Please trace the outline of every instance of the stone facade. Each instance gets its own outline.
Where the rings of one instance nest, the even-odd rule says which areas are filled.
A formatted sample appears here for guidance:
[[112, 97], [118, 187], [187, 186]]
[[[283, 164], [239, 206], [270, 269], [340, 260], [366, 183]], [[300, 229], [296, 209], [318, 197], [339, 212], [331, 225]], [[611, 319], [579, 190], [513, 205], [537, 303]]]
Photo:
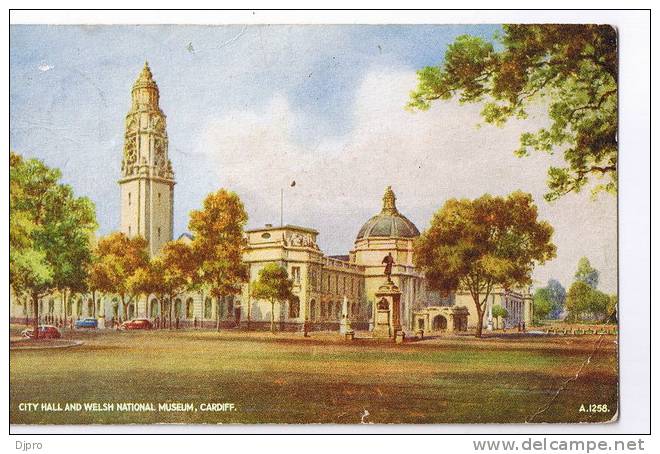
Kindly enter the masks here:
[[[270, 224], [246, 231], [247, 246], [243, 258], [249, 269], [250, 284], [257, 279], [259, 271], [268, 263], [278, 263], [286, 269], [293, 282], [296, 301], [275, 306], [274, 318], [280, 330], [339, 330], [341, 321], [356, 330], [372, 330], [386, 312], [383, 303], [383, 285], [396, 289], [396, 303], [388, 296], [388, 332], [394, 330], [436, 332], [462, 331], [477, 326], [477, 314], [470, 296], [461, 292], [445, 295], [428, 290], [423, 274], [416, 270], [413, 260], [413, 242], [419, 235], [418, 228], [397, 209], [395, 193], [388, 186], [383, 197], [381, 211], [366, 222], [357, 234], [352, 250], [345, 256], [326, 256], [317, 245], [318, 231], [294, 225], [274, 226]], [[121, 198], [120, 227], [129, 236], [141, 235], [148, 240], [150, 256], [156, 255], [164, 243], [173, 239], [173, 203], [174, 173], [169, 159], [165, 115], [159, 107], [159, 90], [146, 63], [132, 89], [132, 103], [126, 119], [120, 186]], [[255, 329], [270, 327], [271, 303], [252, 298], [249, 284], [245, 284], [239, 296], [215, 299], [203, 291], [182, 295], [173, 301], [173, 317], [181, 327], [244, 327]], [[104, 317], [106, 321], [123, 318], [124, 310], [117, 296], [107, 295], [93, 299], [91, 295], [67, 297], [55, 294], [42, 300], [40, 313], [49, 317]], [[510, 314], [507, 325], [532, 322], [531, 299], [527, 293], [498, 290], [489, 297], [484, 327], [492, 326], [492, 307], [500, 303]], [[157, 320], [163, 319], [163, 304], [151, 296], [129, 305], [129, 317], [141, 317]], [[30, 309], [13, 297], [10, 316], [14, 319], [30, 317]], [[390, 276], [384, 276], [385, 258], [391, 256]], [[188, 242], [193, 240], [190, 234], [183, 234], [177, 239]], [[392, 313], [392, 306], [398, 306], [398, 316]]]
[[126, 117], [123, 156], [119, 183], [121, 196], [120, 230], [130, 237], [140, 235], [148, 240], [150, 256], [156, 255], [164, 243], [173, 239], [173, 189], [175, 184], [172, 166], [168, 156], [168, 140], [166, 128], [166, 117], [159, 106], [159, 90], [147, 63], [145, 65], [133, 86], [131, 95], [132, 99], [131, 107]]

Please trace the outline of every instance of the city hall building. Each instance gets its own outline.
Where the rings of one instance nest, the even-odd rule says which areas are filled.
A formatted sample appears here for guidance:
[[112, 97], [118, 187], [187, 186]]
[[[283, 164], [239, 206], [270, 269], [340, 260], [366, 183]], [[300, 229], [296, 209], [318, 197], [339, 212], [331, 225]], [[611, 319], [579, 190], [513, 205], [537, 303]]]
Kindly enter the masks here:
[[[286, 269], [293, 282], [295, 301], [275, 305], [274, 319], [280, 330], [338, 330], [342, 317], [346, 316], [355, 330], [372, 330], [378, 306], [377, 292], [386, 281], [384, 261], [391, 261], [391, 283], [400, 291], [400, 322], [404, 331], [433, 333], [463, 331], [476, 326], [478, 319], [471, 295], [459, 291], [444, 295], [428, 290], [424, 276], [413, 265], [413, 242], [420, 234], [418, 228], [398, 210], [394, 190], [387, 186], [381, 202], [374, 201], [375, 215], [366, 221], [356, 235], [353, 248], [344, 256], [326, 256], [317, 245], [319, 231], [296, 225], [265, 226], [246, 231], [247, 245], [242, 258], [249, 267], [249, 283], [244, 284], [240, 295], [217, 299], [202, 291], [180, 295], [172, 301], [174, 316], [181, 327], [207, 327], [265, 329], [271, 325], [271, 303], [252, 298], [249, 284], [256, 280], [261, 269], [269, 263], [278, 263]], [[142, 235], [148, 241], [149, 255], [156, 255], [165, 243], [173, 239], [174, 170], [168, 156], [168, 141], [165, 115], [159, 107], [159, 89], [146, 63], [132, 88], [130, 109], [125, 120], [124, 145], [119, 183], [121, 203], [120, 230], [128, 236]], [[96, 308], [90, 295], [73, 295], [63, 304], [63, 296], [55, 294], [40, 301], [40, 313], [45, 316], [70, 318], [96, 316], [103, 318], [105, 322], [122, 317], [124, 312], [118, 297], [110, 295], [96, 297]], [[508, 310], [507, 326], [530, 323], [532, 318], [532, 304], [528, 292], [494, 290], [488, 300], [484, 325], [492, 323], [491, 310], [494, 305], [501, 305]], [[163, 319], [165, 303], [150, 295], [128, 306], [129, 318]], [[30, 307], [17, 298], [12, 298], [11, 316], [15, 319], [29, 317]], [[184, 232], [176, 240], [190, 242], [193, 238]]]

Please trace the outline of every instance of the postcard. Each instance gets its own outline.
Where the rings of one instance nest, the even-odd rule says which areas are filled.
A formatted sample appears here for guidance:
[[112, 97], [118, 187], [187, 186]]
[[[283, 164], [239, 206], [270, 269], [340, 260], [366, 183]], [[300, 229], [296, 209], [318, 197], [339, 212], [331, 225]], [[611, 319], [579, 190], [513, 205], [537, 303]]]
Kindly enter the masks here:
[[10, 29], [10, 421], [11, 425], [296, 424], [611, 423], [619, 413], [617, 221], [618, 145], [618, 29], [607, 24], [511, 24], [453, 25], [264, 25], [12, 25]]

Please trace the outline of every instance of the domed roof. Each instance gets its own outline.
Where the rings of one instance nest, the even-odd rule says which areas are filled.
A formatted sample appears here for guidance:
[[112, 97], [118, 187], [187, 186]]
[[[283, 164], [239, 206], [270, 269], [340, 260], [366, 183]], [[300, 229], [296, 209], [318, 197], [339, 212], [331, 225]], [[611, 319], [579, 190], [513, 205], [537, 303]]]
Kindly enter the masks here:
[[383, 197], [383, 207], [380, 213], [369, 220], [362, 226], [357, 236], [357, 240], [375, 237], [396, 237], [411, 238], [419, 236], [420, 233], [416, 226], [408, 219], [397, 211], [395, 202], [396, 198], [390, 186], [388, 186]]

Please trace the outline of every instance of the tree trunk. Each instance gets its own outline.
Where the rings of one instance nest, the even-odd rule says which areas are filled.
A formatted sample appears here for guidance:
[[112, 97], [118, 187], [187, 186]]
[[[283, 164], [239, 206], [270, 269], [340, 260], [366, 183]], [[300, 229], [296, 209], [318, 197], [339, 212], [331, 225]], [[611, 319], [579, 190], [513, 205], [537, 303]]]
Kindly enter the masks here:
[[168, 296], [169, 301], [168, 320], [169, 329], [172, 329], [172, 324], [173, 310], [174, 302], [171, 297], [172, 296]]
[[485, 313], [485, 311], [483, 310], [479, 301], [479, 295], [477, 295], [477, 299], [475, 300], [474, 300], [477, 311], [478, 318], [478, 322], [476, 331], [476, 335], [477, 339], [482, 337], [483, 324], [483, 320]]
[[272, 299], [271, 302], [271, 321], [270, 325], [271, 333], [275, 334], [274, 319], [274, 309], [275, 303]]
[[33, 292], [32, 296], [33, 304], [33, 321], [34, 339], [39, 339], [39, 300], [38, 293]]

